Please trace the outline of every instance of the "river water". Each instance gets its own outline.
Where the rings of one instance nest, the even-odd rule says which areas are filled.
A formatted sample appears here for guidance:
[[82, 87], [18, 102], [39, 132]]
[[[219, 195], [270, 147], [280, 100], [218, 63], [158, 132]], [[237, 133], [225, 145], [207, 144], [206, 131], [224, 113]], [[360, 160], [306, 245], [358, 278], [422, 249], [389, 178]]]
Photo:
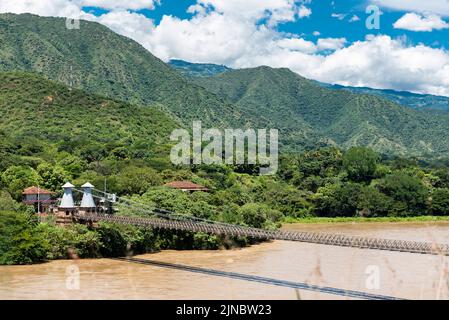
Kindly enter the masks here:
[[[275, 241], [242, 249], [223, 251], [164, 251], [160, 253], [142, 255], [137, 258], [259, 276], [336, 288], [360, 291], [409, 299], [449, 299], [449, 257], [379, 251], [280, 241]], [[349, 299], [344, 297], [303, 290], [298, 290], [228, 278], [212, 276], [167, 268], [106, 259], [95, 260], [55, 261], [46, 264], [27, 266], [0, 266], [0, 299], [278, 299]], [[444, 243], [449, 244], [449, 223], [392, 223], [340, 224], [296, 224], [284, 226], [290, 230], [335, 233], [360, 236]]]

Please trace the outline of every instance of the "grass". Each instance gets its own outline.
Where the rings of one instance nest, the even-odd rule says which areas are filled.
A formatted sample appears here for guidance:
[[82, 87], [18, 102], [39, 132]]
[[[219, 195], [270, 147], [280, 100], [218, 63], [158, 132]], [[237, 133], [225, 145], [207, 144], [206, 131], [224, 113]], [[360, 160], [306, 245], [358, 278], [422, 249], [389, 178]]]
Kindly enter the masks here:
[[338, 217], [334, 218], [316, 217], [298, 218], [286, 217], [283, 222], [287, 224], [300, 223], [308, 223], [312, 224], [327, 223], [367, 223], [392, 222], [396, 223], [409, 222], [449, 222], [449, 216], [417, 216], [415, 217], [377, 217], [373, 218], [353, 217]]

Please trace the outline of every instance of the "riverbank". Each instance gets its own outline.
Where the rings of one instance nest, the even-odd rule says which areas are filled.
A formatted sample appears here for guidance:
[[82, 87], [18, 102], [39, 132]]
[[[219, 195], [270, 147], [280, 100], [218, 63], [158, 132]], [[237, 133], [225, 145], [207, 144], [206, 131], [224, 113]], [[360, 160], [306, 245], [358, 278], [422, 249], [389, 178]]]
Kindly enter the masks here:
[[301, 223], [305, 224], [342, 223], [382, 223], [380, 222], [389, 223], [396, 223], [419, 222], [449, 222], [449, 216], [418, 216], [414, 217], [377, 217], [373, 218], [353, 217], [331, 217], [333, 218], [318, 217], [298, 218], [286, 217], [283, 221], [284, 224], [290, 224]]
[[[216, 270], [335, 288], [341, 288], [409, 299], [449, 299], [448, 276], [445, 270], [449, 258], [445, 257], [331, 246], [285, 241], [271, 241], [243, 249], [227, 250], [165, 250], [151, 254], [136, 255], [136, 258], [183, 266]], [[140, 264], [107, 259], [78, 259], [74, 260], [59, 260], [41, 264], [22, 266], [0, 266], [0, 299], [169, 299], [263, 300], [268, 299], [347, 299], [343, 297], [307, 290], [300, 290], [245, 281], [224, 277], [217, 277], [165, 267]], [[449, 229], [446, 223], [429, 225], [425, 223], [408, 224], [361, 224], [330, 224], [288, 225], [291, 230], [350, 235], [363, 235], [368, 237], [428, 242], [449, 243]], [[378, 289], [372, 290], [365, 286], [370, 266], [377, 266], [381, 277]], [[79, 282], [69, 282], [75, 284], [79, 283], [79, 287], [67, 286], [67, 274], [78, 277]]]

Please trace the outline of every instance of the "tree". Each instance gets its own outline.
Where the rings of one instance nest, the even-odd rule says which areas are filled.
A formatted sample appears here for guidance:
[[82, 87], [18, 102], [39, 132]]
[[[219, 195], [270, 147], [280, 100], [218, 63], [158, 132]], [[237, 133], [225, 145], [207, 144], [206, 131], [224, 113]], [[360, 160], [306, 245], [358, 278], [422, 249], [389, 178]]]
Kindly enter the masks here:
[[30, 167], [20, 166], [12, 166], [3, 173], [1, 177], [4, 184], [6, 185], [9, 192], [14, 199], [21, 202], [21, 195], [23, 190], [28, 187], [33, 186], [41, 185], [43, 181], [37, 172], [37, 171]]
[[64, 168], [58, 165], [54, 165], [47, 163], [41, 163], [37, 168], [38, 173], [42, 179], [42, 187], [52, 190], [59, 190], [64, 183], [68, 181], [72, 178], [70, 174], [64, 170]]
[[359, 215], [365, 217], [382, 217], [387, 216], [391, 214], [394, 203], [392, 199], [375, 188], [370, 186], [363, 186], [358, 196], [357, 206]]
[[379, 155], [370, 149], [362, 147], [354, 147], [349, 150], [343, 157], [343, 168], [347, 171], [349, 179], [356, 182], [368, 182], [375, 177], [376, 168], [379, 161]]
[[165, 188], [160, 188], [156, 189], [152, 189], [148, 191], [140, 197], [140, 202], [149, 203], [153, 205], [157, 208], [163, 209], [171, 211], [182, 214], [190, 214], [190, 207], [191, 201], [188, 195], [184, 192], [180, 190]]
[[58, 155], [59, 160], [57, 162], [58, 165], [68, 172], [71, 176], [75, 178], [79, 177], [82, 173], [87, 167], [87, 163], [83, 160], [66, 152], [63, 152]]
[[350, 183], [340, 184], [328, 185], [318, 189], [318, 191], [312, 198], [315, 205], [315, 212], [317, 216], [334, 217], [353, 217], [357, 215], [358, 211], [358, 205], [360, 193], [362, 192], [362, 187], [360, 184]]
[[0, 211], [11, 211], [17, 209], [19, 206], [19, 204], [15, 201], [14, 200], [8, 192], [1, 190], [0, 191]]
[[305, 153], [300, 157], [299, 162], [299, 171], [306, 177], [314, 175], [315, 176], [325, 177], [330, 176], [336, 175], [340, 171], [342, 163], [342, 156], [341, 151], [335, 148], [329, 148]]
[[141, 195], [147, 191], [154, 186], [159, 186], [162, 184], [162, 180], [159, 174], [153, 169], [147, 167], [143, 167], [127, 166], [117, 177], [117, 183], [116, 187], [119, 194], [124, 194], [131, 195], [136, 194]]
[[449, 189], [445, 188], [443, 189], [437, 189], [433, 191], [431, 203], [429, 211], [431, 215], [449, 215]]
[[257, 228], [271, 228], [275, 226], [275, 223], [279, 221], [282, 215], [279, 211], [271, 209], [269, 206], [263, 204], [253, 203], [249, 203], [241, 207], [241, 214], [243, 218], [244, 223], [249, 226]]
[[36, 217], [25, 213], [16, 212], [0, 211], [0, 264], [29, 264], [44, 261], [46, 258], [49, 248], [49, 244], [45, 237], [36, 230], [37, 222]]
[[402, 172], [397, 172], [387, 176], [379, 182], [378, 187], [381, 192], [394, 199], [394, 200], [402, 205], [397, 204], [396, 208], [403, 208], [408, 212], [402, 212], [402, 214], [415, 214], [420, 215], [424, 214], [426, 210], [427, 200], [429, 192], [420, 179], [413, 177]]
[[311, 205], [306, 199], [306, 194], [305, 192], [292, 187], [286, 184], [274, 183], [270, 183], [260, 192], [257, 193], [260, 194], [260, 200], [267, 204], [274, 209], [278, 210], [286, 216], [297, 217], [305, 216], [309, 213]]

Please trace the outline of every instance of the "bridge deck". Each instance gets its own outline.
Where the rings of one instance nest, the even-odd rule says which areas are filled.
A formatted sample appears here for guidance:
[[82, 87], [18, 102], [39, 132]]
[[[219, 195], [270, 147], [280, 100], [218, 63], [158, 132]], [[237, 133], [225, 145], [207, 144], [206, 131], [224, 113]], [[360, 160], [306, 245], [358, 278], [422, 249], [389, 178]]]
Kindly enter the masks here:
[[106, 221], [115, 223], [162, 229], [185, 231], [200, 232], [211, 234], [234, 236], [245, 236], [257, 239], [266, 240], [278, 240], [293, 241], [326, 245], [390, 251], [423, 254], [444, 255], [449, 256], [449, 245], [410, 241], [369, 238], [350, 236], [304, 232], [292, 232], [280, 230], [266, 230], [222, 223], [210, 223], [179, 218], [172, 220], [167, 220], [160, 218], [146, 218], [106, 215], [91, 214], [82, 216], [78, 215], [74, 218], [79, 221], [95, 223], [102, 221]]

